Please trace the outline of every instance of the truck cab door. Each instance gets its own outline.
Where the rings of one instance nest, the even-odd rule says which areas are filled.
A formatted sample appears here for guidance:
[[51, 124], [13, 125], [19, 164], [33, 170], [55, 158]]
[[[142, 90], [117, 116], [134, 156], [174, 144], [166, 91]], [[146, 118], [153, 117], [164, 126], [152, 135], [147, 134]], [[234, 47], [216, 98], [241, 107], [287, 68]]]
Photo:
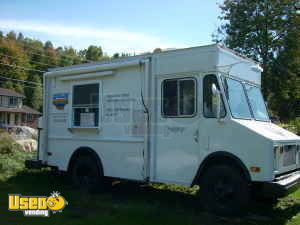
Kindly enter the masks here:
[[[223, 151], [222, 143], [226, 143], [225, 137], [224, 133], [229, 132], [228, 127], [225, 122], [226, 110], [224, 104], [224, 100], [221, 95], [219, 99], [217, 99], [213, 92], [213, 86], [220, 91], [220, 85], [217, 76], [214, 74], [208, 74], [202, 77], [201, 98], [201, 116], [199, 120], [200, 125], [199, 128], [199, 139], [201, 139], [201, 160], [214, 151], [218, 150]], [[219, 118], [217, 117], [219, 113]]]
[[190, 183], [194, 176], [198, 167], [199, 149], [199, 125], [198, 92], [199, 87], [198, 76], [196, 75], [192, 76], [174, 76], [177, 78], [162, 78], [157, 80], [157, 94], [158, 98], [157, 103], [157, 115], [155, 151], [154, 181], [169, 183], [177, 183], [186, 184]]

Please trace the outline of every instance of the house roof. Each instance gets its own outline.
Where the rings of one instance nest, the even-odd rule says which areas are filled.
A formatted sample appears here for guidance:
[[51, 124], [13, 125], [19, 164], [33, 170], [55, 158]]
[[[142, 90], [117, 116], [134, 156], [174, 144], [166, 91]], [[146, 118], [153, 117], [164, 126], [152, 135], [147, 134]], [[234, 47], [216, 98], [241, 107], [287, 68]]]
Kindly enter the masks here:
[[26, 112], [24, 113], [31, 114], [36, 114], [40, 115], [42, 114], [38, 111], [28, 106], [24, 105], [23, 105], [22, 109]]
[[8, 112], [21, 113], [25, 113], [25, 111], [21, 108], [16, 108], [4, 107], [0, 107], [0, 112]]
[[41, 115], [41, 113], [34, 109], [28, 106], [24, 105], [23, 106], [22, 108], [16, 108], [4, 107], [0, 107], [0, 112], [5, 112], [20, 113], [30, 114]]
[[15, 91], [10, 89], [0, 88], [0, 95], [7, 96], [20, 97], [24, 98], [25, 96]]

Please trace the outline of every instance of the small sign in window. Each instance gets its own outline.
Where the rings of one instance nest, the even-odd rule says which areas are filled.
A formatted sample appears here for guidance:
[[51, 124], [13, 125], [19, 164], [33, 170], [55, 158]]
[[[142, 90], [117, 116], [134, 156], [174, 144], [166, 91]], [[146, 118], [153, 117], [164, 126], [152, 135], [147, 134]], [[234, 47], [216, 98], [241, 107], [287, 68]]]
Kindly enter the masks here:
[[95, 113], [81, 113], [80, 116], [80, 126], [87, 127], [94, 127], [95, 125]]

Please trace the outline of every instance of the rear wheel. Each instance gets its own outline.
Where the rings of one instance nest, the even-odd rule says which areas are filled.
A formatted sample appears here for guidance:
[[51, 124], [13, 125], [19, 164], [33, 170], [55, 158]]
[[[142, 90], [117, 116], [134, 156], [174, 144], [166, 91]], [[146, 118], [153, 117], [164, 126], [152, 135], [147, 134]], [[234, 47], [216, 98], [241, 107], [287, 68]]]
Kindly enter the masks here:
[[214, 165], [206, 170], [201, 180], [200, 185], [200, 196], [203, 200], [203, 206], [208, 210], [220, 215], [233, 216], [242, 214], [246, 211], [249, 200], [249, 185], [246, 179], [241, 173], [239, 169], [232, 166], [226, 165]]
[[104, 178], [102, 169], [98, 166], [97, 162], [92, 156], [88, 155], [83, 155], [85, 156], [80, 156], [73, 161], [70, 173], [72, 181], [73, 184], [77, 187], [81, 188], [81, 189], [93, 192], [94, 191], [99, 191], [101, 190]]

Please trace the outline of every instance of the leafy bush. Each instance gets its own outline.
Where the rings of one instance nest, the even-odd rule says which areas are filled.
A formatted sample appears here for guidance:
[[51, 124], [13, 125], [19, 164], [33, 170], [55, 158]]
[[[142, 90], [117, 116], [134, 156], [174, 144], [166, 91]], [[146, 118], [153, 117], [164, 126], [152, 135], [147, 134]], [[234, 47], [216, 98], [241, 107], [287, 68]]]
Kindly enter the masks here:
[[295, 119], [293, 123], [294, 123], [296, 133], [299, 135], [300, 135], [300, 118], [299, 117]]
[[0, 171], [1, 175], [5, 174], [8, 175], [13, 174], [19, 171], [24, 169], [24, 161], [28, 158], [32, 157], [32, 154], [24, 152], [21, 147], [9, 134], [5, 132], [1, 132], [0, 135]]
[[295, 118], [297, 119], [293, 120], [288, 123], [284, 124], [280, 124], [282, 127], [296, 134], [300, 135], [300, 118]]
[[1, 133], [0, 134], [0, 155], [10, 155], [17, 151], [21, 151], [21, 146], [15, 142], [15, 141], [8, 133], [4, 132], [3, 132]]

